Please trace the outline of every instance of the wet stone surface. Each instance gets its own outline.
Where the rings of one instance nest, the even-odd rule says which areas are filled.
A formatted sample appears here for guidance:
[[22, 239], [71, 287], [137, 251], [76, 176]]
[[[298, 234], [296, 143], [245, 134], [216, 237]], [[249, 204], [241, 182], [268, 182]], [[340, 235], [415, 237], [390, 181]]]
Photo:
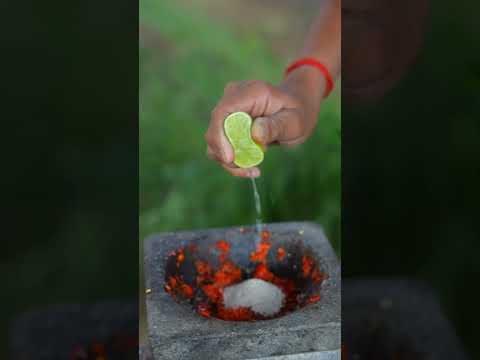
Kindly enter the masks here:
[[[198, 301], [205, 301], [201, 287], [195, 288], [196, 280], [195, 256], [211, 262], [213, 267], [221, 266], [211, 255], [210, 250], [222, 239], [229, 244], [229, 260], [240, 269], [242, 279], [253, 277], [262, 259], [256, 257], [255, 234], [252, 227], [219, 229], [153, 235], [145, 240], [145, 278], [150, 345], [155, 359], [175, 360], [190, 359], [228, 360], [243, 359], [328, 359], [339, 358], [340, 340], [340, 267], [334, 252], [320, 227], [312, 223], [281, 223], [266, 225], [265, 230], [269, 232], [268, 240], [272, 254], [267, 255], [265, 263], [274, 275], [273, 279], [293, 279], [299, 287], [299, 306], [290, 308], [280, 317], [258, 321], [227, 321], [216, 318], [216, 309], [212, 308], [212, 316], [203, 317], [198, 314]], [[301, 262], [306, 253], [314, 259], [322, 274], [328, 275], [321, 282], [303, 278]], [[179, 276], [191, 290], [177, 292], [168, 287], [171, 276]], [[180, 256], [182, 264], [178, 264], [178, 249], [194, 249], [191, 260], [188, 254]], [[286, 249], [285, 261], [279, 247]], [[303, 354], [296, 357], [288, 356], [294, 354]], [[177, 260], [171, 260], [174, 253]]]

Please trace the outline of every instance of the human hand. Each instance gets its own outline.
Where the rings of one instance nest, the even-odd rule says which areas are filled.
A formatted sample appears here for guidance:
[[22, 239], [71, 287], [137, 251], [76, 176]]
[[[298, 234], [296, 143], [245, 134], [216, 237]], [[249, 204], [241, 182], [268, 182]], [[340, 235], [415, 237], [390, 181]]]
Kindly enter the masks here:
[[220, 163], [222, 167], [232, 175], [240, 177], [260, 177], [260, 171], [258, 167], [244, 169], [234, 166], [234, 151], [224, 132], [224, 120], [231, 113], [241, 111], [248, 113], [254, 119], [252, 127], [252, 138], [266, 149], [268, 145], [277, 144], [291, 146], [304, 142], [311, 134], [315, 128], [323, 92], [326, 85], [323, 77], [317, 70], [306, 67], [297, 70], [289, 75], [280, 85], [276, 86], [257, 80], [230, 83], [225, 87], [224, 95], [212, 112], [210, 124], [205, 136], [208, 147], [207, 152], [210, 158]]

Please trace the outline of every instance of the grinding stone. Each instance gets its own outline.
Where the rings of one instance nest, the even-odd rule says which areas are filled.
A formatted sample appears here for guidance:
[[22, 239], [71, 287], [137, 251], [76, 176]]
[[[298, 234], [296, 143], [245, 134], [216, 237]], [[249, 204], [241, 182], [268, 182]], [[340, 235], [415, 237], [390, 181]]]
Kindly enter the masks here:
[[[340, 289], [340, 267], [335, 254], [321, 227], [313, 223], [297, 222], [266, 224], [266, 229], [272, 233], [272, 246], [277, 241], [285, 242], [301, 239], [305, 245], [310, 247], [320, 262], [322, 270], [330, 276], [322, 285], [321, 300], [277, 319], [253, 322], [229, 322], [216, 319], [202, 318], [185, 305], [176, 303], [164, 290], [165, 268], [166, 258], [170, 252], [189, 245], [196, 241], [207, 241], [214, 242], [222, 238], [232, 242], [239, 241], [251, 241], [254, 232], [241, 232], [240, 227], [157, 234], [145, 239], [145, 285], [149, 291], [146, 297], [150, 342], [155, 360], [204, 360], [236, 360], [270, 358], [282, 360], [299, 359], [340, 359], [339, 353], [341, 340], [340, 329], [341, 312]], [[304, 357], [280, 357], [293, 354], [297, 354]]]

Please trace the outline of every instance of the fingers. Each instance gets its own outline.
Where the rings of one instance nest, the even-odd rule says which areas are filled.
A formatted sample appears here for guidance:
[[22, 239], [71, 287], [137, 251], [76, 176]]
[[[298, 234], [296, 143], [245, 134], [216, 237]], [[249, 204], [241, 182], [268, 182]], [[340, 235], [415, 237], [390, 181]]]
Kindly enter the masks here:
[[223, 97], [211, 113], [210, 125], [206, 133], [205, 138], [208, 145], [215, 154], [216, 158], [222, 163], [229, 164], [233, 162], [234, 156], [233, 149], [224, 132], [224, 120], [233, 111], [229, 111], [228, 99], [234, 98], [238, 92], [239, 89], [245, 86], [246, 82], [230, 82], [225, 87]]
[[260, 176], [261, 174], [260, 169], [256, 167], [254, 167], [247, 169], [240, 168], [224, 164], [222, 164], [222, 167], [228, 172], [232, 175], [236, 177], [251, 178], [256, 178]]
[[227, 96], [233, 93], [238, 89], [243, 86], [244, 86], [246, 82], [234, 81], [228, 83], [227, 84], [224, 89], [224, 96]]
[[[270, 85], [260, 81], [246, 81], [244, 82], [234, 82], [228, 83], [224, 90], [224, 96], [212, 112], [211, 117], [210, 124], [205, 136], [206, 141], [211, 150], [210, 151], [215, 154], [215, 158], [222, 163], [227, 164], [231, 164], [234, 159], [234, 151], [224, 132], [224, 121], [227, 116], [236, 111], [243, 111], [248, 113], [254, 118], [265, 111], [268, 104], [273, 104], [274, 102], [269, 100], [274, 88]], [[279, 104], [278, 109], [282, 107]]]
[[208, 146], [207, 149], [207, 155], [211, 160], [216, 161], [221, 163], [223, 162], [221, 157], [219, 156], [217, 152], [212, 149], [211, 146]]
[[215, 159], [223, 163], [229, 164], [233, 162], [234, 158], [234, 153], [233, 149], [224, 132], [223, 126], [223, 122], [215, 122], [211, 121], [210, 125], [205, 135], [205, 139], [207, 143], [209, 149], [210, 157], [215, 157]]
[[251, 178], [255, 178], [261, 175], [260, 168], [254, 167], [247, 169], [240, 168], [232, 164], [227, 164], [223, 163], [221, 158], [219, 158], [216, 152], [211, 149], [211, 147], [207, 147], [207, 156], [212, 160], [219, 162], [222, 167], [228, 172], [232, 175], [238, 177]]
[[222, 122], [230, 114], [234, 112], [241, 111], [246, 112], [254, 118], [263, 115], [270, 115], [280, 110], [284, 105], [286, 96], [273, 86], [265, 82], [253, 80], [242, 82], [234, 82], [227, 84], [224, 91], [224, 95], [212, 113], [212, 121]]
[[265, 146], [272, 143], [277, 143], [291, 145], [302, 142], [307, 134], [307, 129], [305, 128], [305, 124], [299, 111], [295, 109], [286, 109], [280, 111], [277, 113], [270, 116], [257, 118], [254, 122], [252, 128], [252, 136], [255, 141]]
[[256, 177], [260, 175], [259, 168], [241, 169], [233, 165], [234, 157], [234, 151], [224, 132], [224, 119], [233, 112], [242, 111], [248, 113], [255, 119], [261, 116], [262, 118], [254, 121], [253, 134], [254, 139], [265, 147], [269, 144], [275, 142], [287, 143], [291, 141], [296, 141], [300, 132], [298, 116], [294, 110], [296, 104], [289, 95], [267, 83], [253, 80], [255, 81], [233, 82], [227, 84], [224, 90], [224, 95], [211, 114], [210, 124], [205, 136], [208, 147], [208, 156], [212, 159], [219, 162], [231, 175], [243, 177]]

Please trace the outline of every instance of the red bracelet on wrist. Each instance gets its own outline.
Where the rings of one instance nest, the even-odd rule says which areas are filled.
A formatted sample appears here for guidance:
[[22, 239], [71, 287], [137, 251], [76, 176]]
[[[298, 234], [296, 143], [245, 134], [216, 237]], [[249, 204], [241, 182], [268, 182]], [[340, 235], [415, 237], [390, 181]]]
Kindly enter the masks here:
[[334, 82], [332, 77], [329, 71], [321, 62], [314, 58], [303, 58], [294, 62], [288, 66], [285, 72], [285, 76], [286, 76], [293, 71], [298, 68], [305, 65], [314, 67], [318, 69], [324, 76], [327, 82], [324, 97], [328, 97], [332, 90], [334, 86]]

